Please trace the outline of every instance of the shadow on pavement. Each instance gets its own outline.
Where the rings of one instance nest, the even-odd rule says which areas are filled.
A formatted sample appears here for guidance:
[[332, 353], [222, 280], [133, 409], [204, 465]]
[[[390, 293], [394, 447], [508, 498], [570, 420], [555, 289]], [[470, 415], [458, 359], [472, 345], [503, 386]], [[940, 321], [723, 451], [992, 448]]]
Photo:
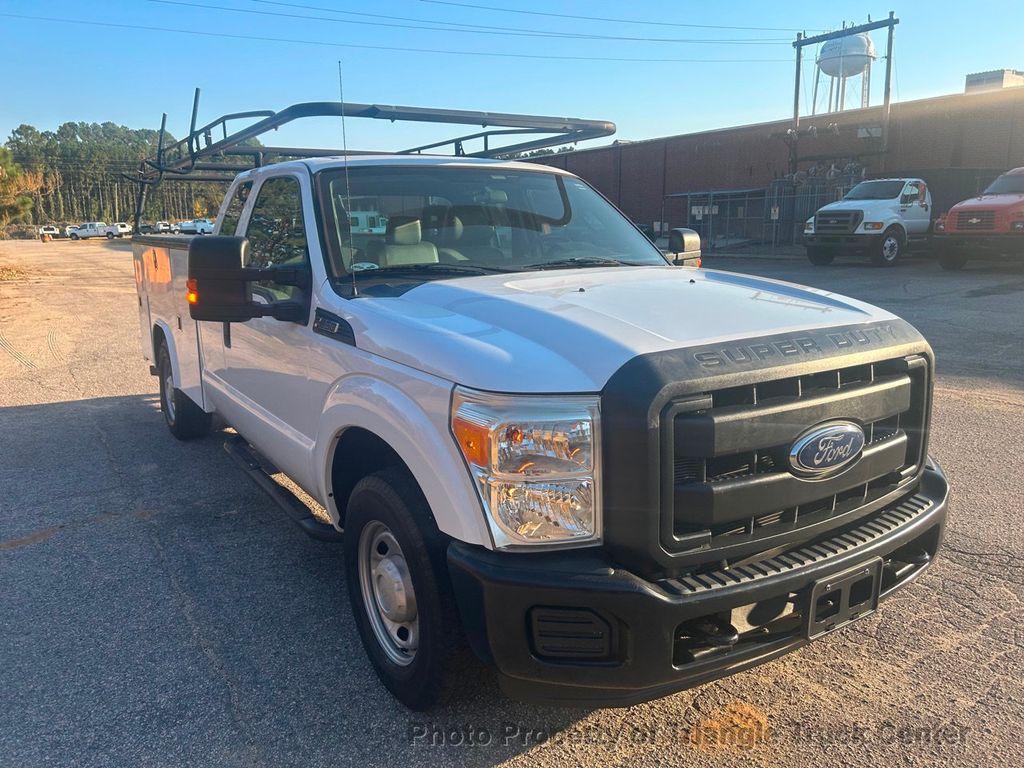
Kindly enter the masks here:
[[410, 713], [382, 688], [365, 657], [349, 609], [340, 547], [307, 539], [242, 475], [222, 449], [222, 433], [191, 443], [179, 443], [166, 432], [155, 396], [133, 396], [0, 408], [0, 487], [0, 609], [4, 630], [0, 639], [0, 684], [7, 702], [0, 710], [0, 763], [14, 766], [40, 763], [223, 764], [494, 765], [536, 746], [584, 717], [584, 711], [522, 705], [502, 698], [492, 677], [481, 669], [464, 669], [457, 699], [429, 714]]

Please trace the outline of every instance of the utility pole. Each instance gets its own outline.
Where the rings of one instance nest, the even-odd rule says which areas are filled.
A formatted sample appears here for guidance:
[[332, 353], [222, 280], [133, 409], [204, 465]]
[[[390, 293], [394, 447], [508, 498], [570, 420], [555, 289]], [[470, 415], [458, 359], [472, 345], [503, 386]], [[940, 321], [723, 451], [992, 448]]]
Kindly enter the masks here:
[[796, 174], [798, 162], [797, 145], [800, 113], [800, 93], [803, 44], [804, 34], [801, 32], [796, 35], [796, 40], [793, 44], [796, 50], [796, 59], [794, 93], [793, 120], [792, 131], [789, 138], [789, 174]]

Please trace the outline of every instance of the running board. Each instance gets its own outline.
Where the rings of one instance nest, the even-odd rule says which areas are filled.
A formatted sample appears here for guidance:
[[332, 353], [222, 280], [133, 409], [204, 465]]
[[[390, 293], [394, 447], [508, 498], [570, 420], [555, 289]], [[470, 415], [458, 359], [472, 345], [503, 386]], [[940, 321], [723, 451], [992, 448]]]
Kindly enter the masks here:
[[343, 540], [343, 534], [330, 525], [314, 517], [309, 507], [298, 498], [294, 493], [277, 482], [263, 469], [254, 452], [241, 436], [234, 436], [225, 441], [224, 448], [227, 453], [246, 473], [285, 513], [308, 537], [324, 542], [339, 543]]

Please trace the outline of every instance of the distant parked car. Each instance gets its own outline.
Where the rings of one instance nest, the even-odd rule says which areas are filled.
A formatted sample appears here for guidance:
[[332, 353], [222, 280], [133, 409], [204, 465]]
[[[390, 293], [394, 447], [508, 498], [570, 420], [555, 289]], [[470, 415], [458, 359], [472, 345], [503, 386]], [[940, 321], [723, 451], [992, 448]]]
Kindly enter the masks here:
[[60, 232], [56, 226], [50, 225], [46, 225], [39, 227], [38, 235], [50, 235], [51, 237], [55, 237], [59, 236]]
[[172, 227], [170, 223], [166, 221], [157, 221], [153, 226], [155, 233], [169, 233], [172, 231]]
[[65, 237], [70, 237], [72, 232], [76, 230], [80, 226], [84, 225], [66, 225], [63, 231]]
[[121, 238], [128, 235], [131, 235], [131, 226], [124, 222], [117, 222], [106, 227], [105, 235], [108, 239]]
[[183, 234], [194, 234], [199, 235], [212, 234], [214, 229], [214, 221], [204, 218], [187, 221], [182, 221], [179, 225], [179, 231]]
[[105, 237], [108, 225], [104, 222], [86, 222], [72, 229], [69, 235], [70, 239], [74, 240], [87, 239], [93, 237]]

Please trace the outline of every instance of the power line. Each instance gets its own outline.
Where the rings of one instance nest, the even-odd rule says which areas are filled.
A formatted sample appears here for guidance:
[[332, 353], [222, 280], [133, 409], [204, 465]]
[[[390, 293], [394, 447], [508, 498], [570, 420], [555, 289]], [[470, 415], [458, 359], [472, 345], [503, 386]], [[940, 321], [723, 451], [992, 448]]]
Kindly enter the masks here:
[[698, 64], [752, 63], [788, 63], [790, 59], [713, 59], [649, 58], [531, 54], [522, 54], [488, 51], [466, 51], [343, 43], [301, 39], [227, 33], [100, 21], [94, 21], [5, 13], [0, 12], [0, 17], [55, 23], [150, 32], [180, 34], [212, 38], [295, 44], [332, 48], [392, 51], [406, 53], [426, 53], [459, 56], [479, 56], [521, 59], [631, 63], [675, 63]]
[[[473, 25], [473, 29], [446, 28], [438, 26], [424, 26], [423, 22], [432, 25], [440, 23], [421, 19], [408, 19], [422, 23], [418, 24], [343, 19], [321, 16], [230, 7], [178, 0], [148, 0], [153, 3], [255, 15], [330, 22], [334, 23], [452, 33], [500, 36], [553, 38], [628, 42], [734, 45], [774, 45], [790, 42], [785, 38], [738, 39], [660, 38], [625, 36], [597, 35], [584, 33], [550, 32], [535, 30], [517, 30]], [[320, 10], [336, 13], [349, 13], [377, 18], [395, 18], [380, 15], [338, 11], [323, 7], [298, 4], [252, 0], [254, 2], [266, 2], [270, 4], [312, 10]]]
[[803, 27], [787, 27], [783, 28], [771, 27], [699, 24], [631, 19], [588, 16], [517, 9], [443, 0], [420, 0], [432, 4], [527, 15], [616, 23], [624, 23], [666, 27], [674, 27], [752, 31], [796, 32]]

